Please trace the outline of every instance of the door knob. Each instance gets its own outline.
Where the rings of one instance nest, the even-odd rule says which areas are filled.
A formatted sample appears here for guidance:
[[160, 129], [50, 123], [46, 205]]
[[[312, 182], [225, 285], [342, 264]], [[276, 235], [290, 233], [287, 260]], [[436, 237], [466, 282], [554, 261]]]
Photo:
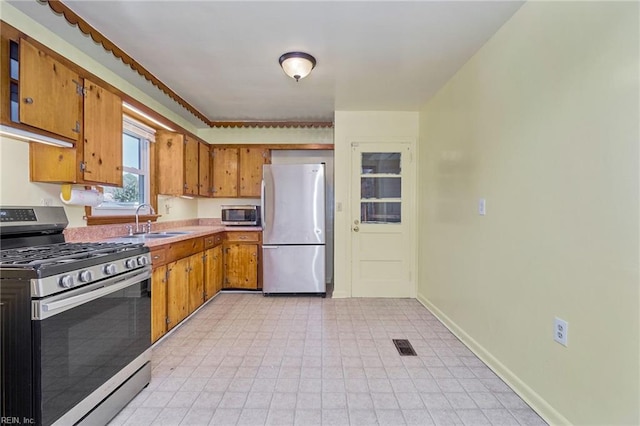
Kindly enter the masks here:
[[356, 225], [353, 229], [354, 232], [359, 232], [359, 227], [357, 226]]

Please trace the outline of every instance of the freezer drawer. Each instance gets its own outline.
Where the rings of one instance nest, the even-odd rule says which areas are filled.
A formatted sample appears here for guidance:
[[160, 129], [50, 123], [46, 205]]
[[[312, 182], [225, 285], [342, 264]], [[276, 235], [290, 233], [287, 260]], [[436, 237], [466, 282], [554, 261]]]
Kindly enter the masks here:
[[325, 245], [287, 246], [263, 246], [263, 294], [280, 293], [326, 293], [325, 272]]

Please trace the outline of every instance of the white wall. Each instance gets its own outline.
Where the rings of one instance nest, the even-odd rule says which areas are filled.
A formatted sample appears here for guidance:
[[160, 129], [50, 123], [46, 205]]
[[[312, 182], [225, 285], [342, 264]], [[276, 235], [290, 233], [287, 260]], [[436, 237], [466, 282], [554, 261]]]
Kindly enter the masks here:
[[85, 212], [83, 206], [72, 206], [64, 205], [60, 199], [60, 190], [61, 186], [57, 184], [33, 183], [29, 182], [29, 144], [25, 142], [6, 137], [0, 136], [0, 205], [7, 206], [39, 206], [43, 205], [64, 206], [69, 222], [69, 227], [85, 226], [84, 216]]
[[[143, 93], [140, 89], [119, 77], [96, 61], [33, 20], [2, 0], [0, 4], [3, 20], [26, 34], [138, 100], [174, 122], [195, 133], [197, 129], [162, 105]], [[29, 181], [29, 168], [28, 143], [0, 136], [0, 205], [39, 205], [48, 204], [56, 206], [64, 205], [59, 199], [60, 185], [54, 184], [33, 183]], [[159, 221], [197, 218], [197, 201], [179, 199], [172, 202], [175, 207], [169, 215], [161, 212], [164, 216]], [[70, 221], [69, 227], [78, 227], [85, 226], [83, 206], [63, 206]], [[144, 78], [140, 77], [140, 87], [148, 84]]]
[[335, 172], [335, 241], [334, 288], [333, 297], [351, 297], [351, 222], [353, 217], [358, 218], [360, 212], [354, 214], [350, 210], [352, 196], [360, 196], [351, 194], [351, 142], [397, 142], [416, 141], [418, 136], [418, 112], [353, 111], [336, 111], [335, 116]]
[[[211, 144], [333, 144], [333, 128], [328, 128], [212, 128], [208, 129], [201, 129], [197, 135]], [[211, 198], [211, 199], [198, 199], [198, 217], [208, 217], [221, 218], [221, 205], [231, 204], [248, 205], [261, 203], [259, 199], [239, 199]], [[319, 153], [319, 159], [323, 158], [324, 154]], [[329, 151], [332, 157], [334, 151]]]
[[[264, 128], [246, 129], [198, 129], [145, 94], [137, 87], [122, 79], [90, 57], [82, 52], [4, 1], [0, 0], [3, 20], [45, 45], [153, 109], [184, 128], [200, 136], [211, 143], [324, 143], [333, 144], [333, 129], [309, 129], [305, 128], [275, 129]], [[11, 139], [1, 138], [0, 154], [2, 158], [0, 205], [41, 205], [45, 202], [54, 205], [63, 205], [59, 199], [60, 185], [31, 183], [29, 177], [28, 144]], [[200, 217], [220, 217], [219, 205], [240, 202], [253, 203], [257, 200], [204, 200], [159, 196], [158, 203], [159, 222], [189, 219]], [[85, 226], [83, 206], [64, 206], [72, 227]], [[143, 87], [149, 84], [141, 77], [139, 86]]]
[[[640, 425], [639, 152], [639, 11], [638, 2], [527, 2], [420, 112], [419, 205], [420, 271], [419, 298], [531, 403], [551, 424]], [[568, 348], [553, 342], [553, 322], [555, 315], [569, 322]], [[478, 216], [478, 199], [487, 198], [487, 216]]]

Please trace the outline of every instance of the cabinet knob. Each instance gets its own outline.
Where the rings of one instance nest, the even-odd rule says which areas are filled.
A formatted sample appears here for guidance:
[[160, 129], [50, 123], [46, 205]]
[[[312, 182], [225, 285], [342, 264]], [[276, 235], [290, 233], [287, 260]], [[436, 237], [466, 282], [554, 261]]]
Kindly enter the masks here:
[[33, 104], [34, 101], [33, 100], [31, 97], [27, 97], [23, 99], [24, 103], [29, 104]]

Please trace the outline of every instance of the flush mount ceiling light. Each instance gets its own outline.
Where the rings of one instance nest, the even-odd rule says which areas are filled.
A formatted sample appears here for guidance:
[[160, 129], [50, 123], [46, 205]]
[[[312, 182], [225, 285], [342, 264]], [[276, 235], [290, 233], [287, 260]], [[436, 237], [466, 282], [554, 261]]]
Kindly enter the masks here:
[[302, 78], [306, 77], [316, 65], [316, 61], [314, 57], [304, 52], [288, 52], [279, 57], [279, 62], [285, 73], [297, 81]]

